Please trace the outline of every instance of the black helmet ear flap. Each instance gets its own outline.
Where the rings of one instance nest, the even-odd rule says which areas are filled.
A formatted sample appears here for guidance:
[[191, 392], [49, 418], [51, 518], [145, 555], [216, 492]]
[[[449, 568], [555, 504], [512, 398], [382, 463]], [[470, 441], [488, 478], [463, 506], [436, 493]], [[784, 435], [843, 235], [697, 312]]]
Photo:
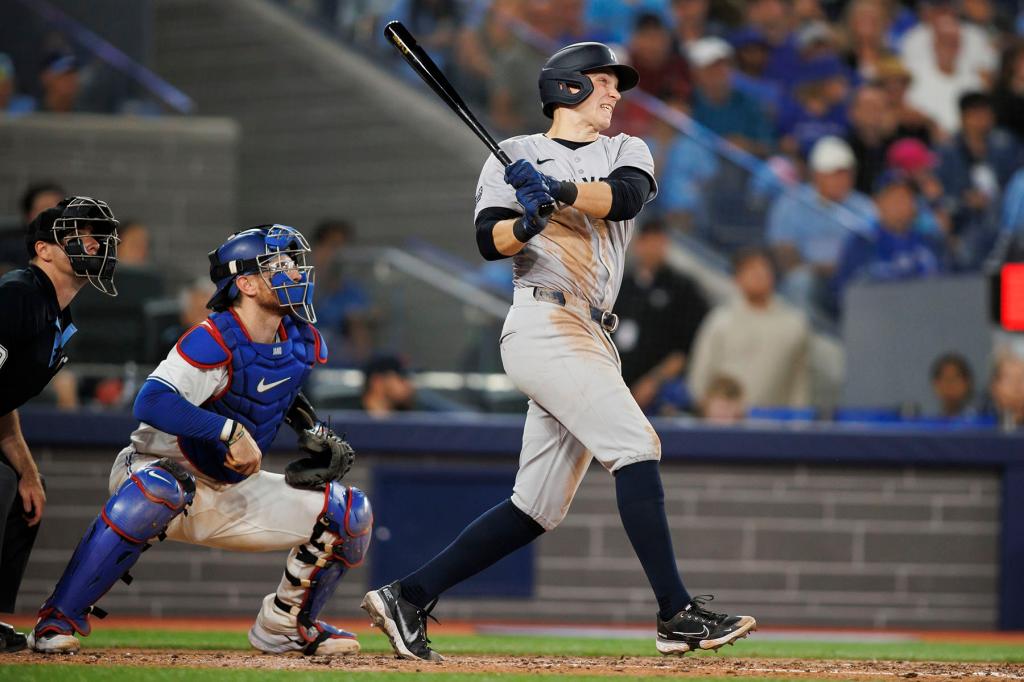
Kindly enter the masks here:
[[[554, 108], [556, 104], [576, 105], [584, 101], [594, 90], [593, 84], [587, 76], [575, 70], [555, 68], [547, 68], [542, 71], [539, 81], [543, 111], [546, 116], [552, 117]], [[576, 93], [570, 92], [570, 86], [579, 89]]]

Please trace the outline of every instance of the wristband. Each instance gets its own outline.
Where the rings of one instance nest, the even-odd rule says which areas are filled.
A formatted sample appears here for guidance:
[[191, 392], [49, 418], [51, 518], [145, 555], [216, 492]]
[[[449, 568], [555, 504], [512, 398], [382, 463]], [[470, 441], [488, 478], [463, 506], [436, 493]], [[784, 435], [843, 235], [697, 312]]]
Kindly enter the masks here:
[[226, 442], [227, 446], [230, 447], [241, 439], [246, 433], [245, 427], [239, 422], [235, 422], [235, 425], [230, 436], [229, 437]]
[[575, 183], [567, 181], [558, 181], [557, 185], [554, 189], [553, 198], [564, 204], [573, 205], [578, 196], [578, 188]]
[[536, 233], [529, 231], [525, 224], [525, 219], [522, 217], [518, 217], [513, 224], [513, 234], [516, 239], [521, 242], [524, 243], [528, 242]]

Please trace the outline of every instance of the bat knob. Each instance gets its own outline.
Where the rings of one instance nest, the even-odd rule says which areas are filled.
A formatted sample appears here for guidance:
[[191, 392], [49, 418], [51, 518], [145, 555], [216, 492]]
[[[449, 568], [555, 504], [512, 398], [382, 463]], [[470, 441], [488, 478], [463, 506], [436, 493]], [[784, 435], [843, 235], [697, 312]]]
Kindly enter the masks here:
[[542, 204], [538, 210], [539, 215], [545, 218], [549, 217], [554, 213], [555, 209], [555, 205], [552, 201], [548, 203]]

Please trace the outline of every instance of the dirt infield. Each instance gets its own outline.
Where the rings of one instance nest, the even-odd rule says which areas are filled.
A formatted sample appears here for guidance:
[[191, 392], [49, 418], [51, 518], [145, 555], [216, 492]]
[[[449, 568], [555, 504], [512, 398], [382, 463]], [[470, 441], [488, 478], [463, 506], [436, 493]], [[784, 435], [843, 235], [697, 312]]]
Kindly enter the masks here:
[[655, 658], [634, 657], [608, 658], [505, 656], [452, 656], [441, 664], [405, 661], [382, 655], [357, 655], [342, 657], [273, 656], [236, 651], [212, 651], [124, 649], [89, 650], [72, 656], [49, 656], [25, 652], [0, 657], [0, 663], [61, 666], [70, 664], [108, 666], [221, 668], [271, 670], [334, 670], [349, 672], [390, 671], [394, 672], [509, 673], [696, 677], [720, 676], [773, 677], [849, 680], [878, 680], [911, 679], [921, 682], [982, 678], [1004, 680], [1024, 680], [1024, 664], [960, 663], [881, 661], [827, 661], [792, 659], [755, 659], [707, 657]]

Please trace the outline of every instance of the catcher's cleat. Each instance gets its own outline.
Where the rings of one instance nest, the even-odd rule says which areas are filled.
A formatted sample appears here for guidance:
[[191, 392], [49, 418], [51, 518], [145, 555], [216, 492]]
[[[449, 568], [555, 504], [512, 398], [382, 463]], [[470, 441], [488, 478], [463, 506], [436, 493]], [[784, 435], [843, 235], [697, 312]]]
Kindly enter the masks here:
[[295, 654], [325, 656], [345, 655], [360, 652], [360, 645], [354, 634], [340, 629], [318, 620], [308, 627], [297, 624], [294, 617], [290, 617], [275, 603], [274, 594], [265, 596], [264, 605], [254, 624], [248, 634], [248, 639], [253, 648], [268, 654]]
[[381, 629], [388, 638], [397, 657], [407, 659], [439, 662], [444, 660], [443, 656], [429, 648], [430, 641], [427, 636], [427, 617], [434, 618], [429, 614], [436, 600], [423, 610], [401, 597], [401, 585], [398, 580], [380, 589], [369, 592], [364, 596], [361, 606], [371, 617], [373, 625]]
[[36, 652], [46, 654], [73, 654], [78, 652], [80, 648], [80, 641], [71, 634], [49, 630], [41, 635], [34, 632], [29, 633], [27, 640], [27, 646]]
[[16, 631], [11, 625], [0, 622], [0, 653], [11, 653], [19, 651], [27, 647], [27, 643], [26, 636]]
[[747, 636], [751, 632], [756, 630], [756, 620], [749, 616], [732, 616], [712, 612], [704, 608], [705, 604], [714, 598], [708, 594], [695, 598], [681, 611], [668, 621], [657, 620], [657, 650], [664, 655], [683, 654], [697, 649], [714, 650]]

